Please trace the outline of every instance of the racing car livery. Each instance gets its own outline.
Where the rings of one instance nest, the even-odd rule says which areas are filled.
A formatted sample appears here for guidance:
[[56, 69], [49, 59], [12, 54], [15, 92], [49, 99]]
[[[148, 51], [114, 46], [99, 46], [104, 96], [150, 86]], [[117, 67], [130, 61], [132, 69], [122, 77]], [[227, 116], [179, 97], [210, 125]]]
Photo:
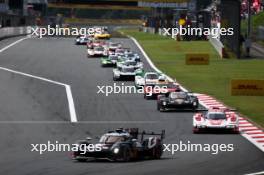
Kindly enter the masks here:
[[124, 79], [134, 80], [136, 74], [136, 70], [137, 72], [142, 71], [144, 70], [139, 69], [135, 70], [134, 66], [128, 66], [124, 65], [119, 67], [118, 67], [114, 69], [113, 70], [113, 80], [115, 81], [119, 80]]
[[164, 82], [160, 82], [160, 83], [153, 85], [145, 85], [144, 88], [144, 98], [147, 99], [154, 99], [152, 98], [156, 99], [158, 95], [163, 95], [161, 94], [165, 95], [171, 92], [181, 91], [180, 90], [179, 85], [177, 83], [169, 82], [170, 83]]
[[116, 43], [110, 42], [108, 46], [108, 54], [110, 55], [111, 54], [115, 54], [115, 51], [123, 46], [119, 43]]
[[[106, 159], [112, 161], [118, 161], [127, 162], [133, 160], [156, 159], [160, 159], [162, 155], [163, 150], [163, 146], [162, 142], [165, 136], [165, 129], [160, 133], [153, 133], [155, 132], [148, 133], [144, 131], [140, 133], [137, 128], [124, 129], [120, 128], [115, 131], [110, 131], [102, 136], [101, 137], [98, 143], [96, 143], [96, 147], [101, 149], [91, 151], [87, 151], [84, 155], [81, 148], [73, 153], [73, 159], [79, 161], [86, 161], [90, 159]], [[87, 145], [91, 144], [91, 138], [84, 140], [77, 141], [77, 145]]]
[[116, 65], [117, 67], [128, 66], [133, 66], [135, 70], [136, 69], [143, 69], [143, 63], [142, 62], [138, 62], [133, 59], [127, 59], [129, 60], [121, 61], [119, 59]]
[[94, 34], [94, 38], [97, 39], [110, 39], [111, 37], [111, 36], [108, 32], [104, 31], [102, 33], [98, 33]]
[[106, 47], [107, 43], [105, 41], [99, 40], [89, 40], [91, 41], [87, 42], [87, 48], [89, 49], [93, 49], [95, 47]]
[[132, 59], [136, 61], [140, 61], [140, 56], [136, 53], [130, 52], [126, 52], [128, 53], [125, 53], [122, 57], [123, 60]]
[[239, 131], [239, 118], [235, 112], [231, 111], [228, 109], [222, 109], [215, 107], [214, 108], [210, 108], [205, 114], [201, 113], [196, 113], [193, 117], [193, 133], [198, 133], [203, 130], [213, 129], [222, 130], [229, 130], [235, 132], [233, 133], [238, 133]]
[[110, 55], [107, 57], [102, 57], [101, 60], [101, 66], [104, 67], [111, 66], [115, 66], [118, 59], [118, 56], [114, 55]]
[[153, 85], [157, 84], [161, 81], [167, 81], [165, 76], [163, 76], [163, 75], [156, 72], [146, 72], [142, 74], [136, 74], [135, 79], [135, 85], [137, 88], [142, 87], [145, 85]]
[[86, 36], [78, 36], [77, 38], [76, 36], [75, 43], [77, 45], [84, 45], [88, 43], [89, 42], [89, 38]]
[[171, 92], [167, 95], [160, 95], [158, 96], [157, 105], [157, 110], [162, 111], [160, 112], [172, 109], [178, 110], [176, 109], [193, 109], [193, 110], [197, 109], [199, 105], [198, 98], [191, 93], [185, 92], [179, 91], [181, 92]]
[[87, 57], [93, 57], [98, 56], [96, 57], [101, 56], [107, 56], [107, 51], [102, 47], [95, 47], [92, 49], [87, 49]]

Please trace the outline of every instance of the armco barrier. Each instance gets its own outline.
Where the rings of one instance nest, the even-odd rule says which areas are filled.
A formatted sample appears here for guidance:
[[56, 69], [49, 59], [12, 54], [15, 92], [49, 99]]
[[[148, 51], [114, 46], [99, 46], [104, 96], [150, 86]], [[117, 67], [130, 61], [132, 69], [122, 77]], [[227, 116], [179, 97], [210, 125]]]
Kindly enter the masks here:
[[15, 36], [24, 35], [29, 34], [31, 32], [28, 29], [28, 27], [3, 27], [5, 28], [0, 28], [0, 39], [2, 39]]

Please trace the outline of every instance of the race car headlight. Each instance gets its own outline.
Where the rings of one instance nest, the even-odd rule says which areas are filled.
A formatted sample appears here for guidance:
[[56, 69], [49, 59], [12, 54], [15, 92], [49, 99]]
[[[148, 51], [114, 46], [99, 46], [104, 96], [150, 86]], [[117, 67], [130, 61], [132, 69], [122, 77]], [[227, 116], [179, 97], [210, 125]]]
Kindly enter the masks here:
[[119, 150], [119, 148], [114, 148], [113, 152], [116, 154], [118, 154]]
[[165, 101], [161, 104], [166, 105], [167, 103]]

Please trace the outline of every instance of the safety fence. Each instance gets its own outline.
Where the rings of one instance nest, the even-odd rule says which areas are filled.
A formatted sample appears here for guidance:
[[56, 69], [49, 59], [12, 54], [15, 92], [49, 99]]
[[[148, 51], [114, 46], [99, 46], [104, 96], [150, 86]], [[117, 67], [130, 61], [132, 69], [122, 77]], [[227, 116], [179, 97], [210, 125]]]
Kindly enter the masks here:
[[30, 32], [30, 30], [28, 30], [28, 27], [3, 27], [5, 28], [0, 28], [0, 39], [2, 39], [15, 36], [24, 35], [29, 34]]

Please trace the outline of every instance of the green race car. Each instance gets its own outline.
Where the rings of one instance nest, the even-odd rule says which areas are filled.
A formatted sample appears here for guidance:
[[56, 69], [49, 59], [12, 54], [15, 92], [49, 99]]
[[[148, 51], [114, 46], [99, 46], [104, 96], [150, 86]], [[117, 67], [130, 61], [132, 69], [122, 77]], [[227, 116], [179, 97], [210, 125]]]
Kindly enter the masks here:
[[101, 66], [104, 67], [112, 67], [116, 65], [118, 58], [118, 56], [114, 55], [110, 55], [107, 57], [102, 57], [101, 60]]

